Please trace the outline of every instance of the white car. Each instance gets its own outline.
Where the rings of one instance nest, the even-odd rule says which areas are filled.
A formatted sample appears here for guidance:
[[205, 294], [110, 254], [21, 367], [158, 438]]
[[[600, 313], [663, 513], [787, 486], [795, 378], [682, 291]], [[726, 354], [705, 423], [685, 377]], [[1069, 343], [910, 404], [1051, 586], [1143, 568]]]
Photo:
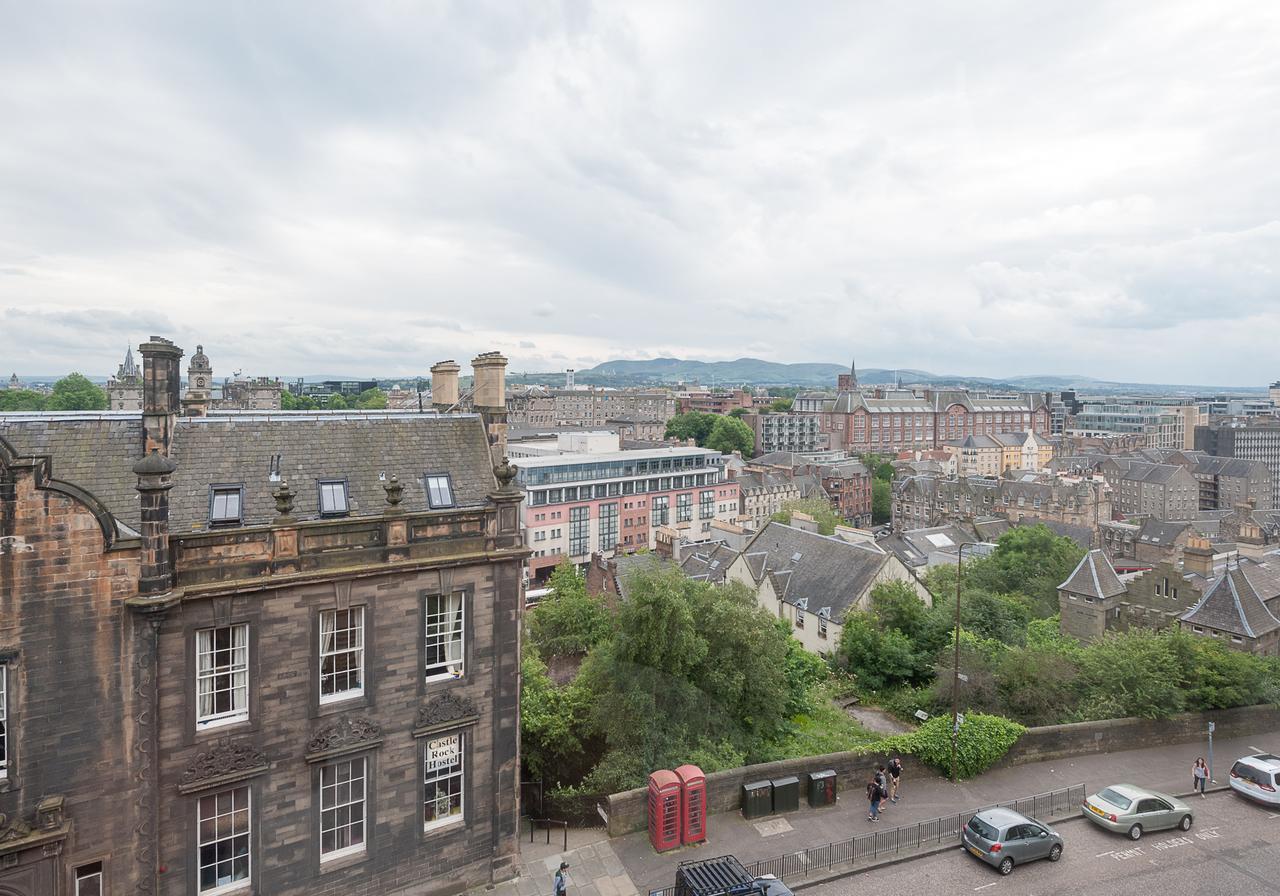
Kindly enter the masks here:
[[1280, 757], [1270, 753], [1263, 753], [1241, 758], [1231, 768], [1229, 781], [1231, 788], [1241, 795], [1256, 801], [1272, 806], [1280, 806]]

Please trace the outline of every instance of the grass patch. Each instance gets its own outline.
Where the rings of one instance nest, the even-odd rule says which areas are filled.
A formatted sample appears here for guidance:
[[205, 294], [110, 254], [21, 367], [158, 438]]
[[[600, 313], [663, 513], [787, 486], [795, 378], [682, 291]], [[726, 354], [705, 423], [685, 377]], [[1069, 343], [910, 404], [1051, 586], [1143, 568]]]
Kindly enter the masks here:
[[848, 684], [838, 679], [831, 679], [814, 684], [810, 689], [810, 711], [806, 714], [795, 716], [792, 720], [793, 731], [775, 745], [776, 754], [773, 759], [794, 758], [846, 751], [877, 742], [882, 736], [865, 728], [852, 718], [835, 703], [835, 697], [848, 693]]

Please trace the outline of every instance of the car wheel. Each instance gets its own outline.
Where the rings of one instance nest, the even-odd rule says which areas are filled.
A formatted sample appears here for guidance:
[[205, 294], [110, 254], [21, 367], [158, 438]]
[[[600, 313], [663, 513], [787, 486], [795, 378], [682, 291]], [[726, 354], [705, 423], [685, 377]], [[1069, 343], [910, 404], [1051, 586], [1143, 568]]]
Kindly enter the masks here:
[[1139, 824], [1134, 824], [1127, 832], [1129, 839], [1136, 841], [1140, 839], [1143, 833], [1142, 828]]
[[999, 872], [1003, 875], [1007, 875], [1011, 873], [1014, 863], [1012, 858], [1006, 856], [1000, 863], [998, 867]]
[[1048, 855], [1049, 862], [1057, 862], [1060, 858], [1062, 854], [1062, 846], [1056, 843], [1051, 849]]
[[1188, 831], [1192, 825], [1192, 815], [1186, 815], [1181, 818], [1178, 827], [1183, 831]]

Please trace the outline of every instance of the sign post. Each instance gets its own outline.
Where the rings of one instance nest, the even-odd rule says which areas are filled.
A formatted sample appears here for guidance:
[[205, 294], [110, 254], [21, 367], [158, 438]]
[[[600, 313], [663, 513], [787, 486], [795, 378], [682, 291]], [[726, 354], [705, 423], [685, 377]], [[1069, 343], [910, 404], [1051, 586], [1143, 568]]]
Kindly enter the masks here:
[[1209, 783], [1217, 783], [1213, 778], [1213, 735], [1216, 725], [1211, 720], [1208, 724], [1208, 761]]

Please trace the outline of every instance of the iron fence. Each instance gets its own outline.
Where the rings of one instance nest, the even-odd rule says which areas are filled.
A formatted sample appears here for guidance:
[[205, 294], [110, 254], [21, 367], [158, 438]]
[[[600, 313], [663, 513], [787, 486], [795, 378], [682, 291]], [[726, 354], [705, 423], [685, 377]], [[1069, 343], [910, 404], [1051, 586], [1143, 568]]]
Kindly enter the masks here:
[[[835, 866], [867, 862], [947, 843], [959, 844], [962, 828], [975, 813], [994, 806], [1011, 809], [1034, 818], [1047, 821], [1069, 816], [1077, 812], [1086, 795], [1084, 783], [1028, 797], [987, 805], [965, 812], [883, 830], [875, 830], [846, 839], [754, 862], [742, 863], [752, 876], [772, 875], [783, 881], [832, 870]], [[676, 886], [650, 891], [650, 896], [678, 896]]]

